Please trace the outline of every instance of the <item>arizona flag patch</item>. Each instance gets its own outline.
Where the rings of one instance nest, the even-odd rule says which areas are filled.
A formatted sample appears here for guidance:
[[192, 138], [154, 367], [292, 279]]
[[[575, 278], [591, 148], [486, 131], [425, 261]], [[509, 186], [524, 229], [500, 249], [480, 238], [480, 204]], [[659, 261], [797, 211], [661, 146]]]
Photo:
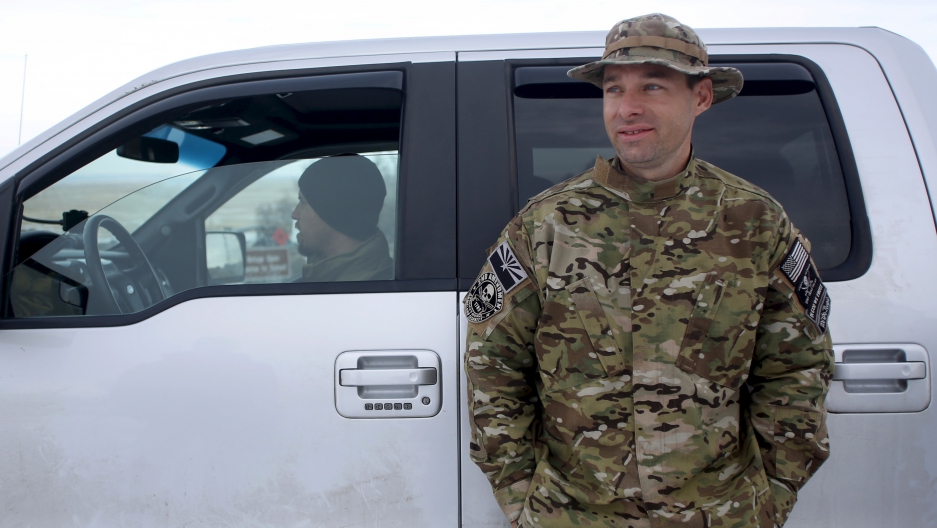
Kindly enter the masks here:
[[527, 278], [527, 274], [512, 251], [507, 241], [505, 241], [492, 251], [488, 258], [488, 262], [501, 285], [505, 293], [508, 293]]
[[827, 289], [821, 280], [806, 248], [799, 239], [796, 239], [780, 267], [780, 271], [788, 278], [793, 285], [798, 299], [805, 309], [805, 313], [810, 320], [815, 323], [822, 334], [826, 331], [831, 304]]

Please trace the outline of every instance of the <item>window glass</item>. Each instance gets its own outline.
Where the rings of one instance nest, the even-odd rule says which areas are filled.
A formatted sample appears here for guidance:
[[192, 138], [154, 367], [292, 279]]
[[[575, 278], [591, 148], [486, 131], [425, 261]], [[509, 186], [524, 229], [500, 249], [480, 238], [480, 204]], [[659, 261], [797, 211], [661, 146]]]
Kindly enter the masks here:
[[125, 138], [125, 143], [40, 191], [24, 203], [16, 268], [12, 272], [9, 304], [15, 317], [33, 317], [124, 314], [140, 311], [182, 291], [205, 286], [268, 283], [371, 281], [394, 279], [397, 214], [398, 153], [402, 92], [391, 88], [345, 88], [263, 95], [208, 103], [194, 111], [184, 112], [142, 136]]
[[[306, 170], [321, 159], [297, 160], [277, 168], [251, 184], [220, 207], [205, 220], [206, 232], [239, 232], [245, 234], [246, 250], [246, 270], [243, 283], [267, 283], [300, 280], [320, 282], [341, 279], [336, 273], [340, 271], [342, 276], [351, 277], [356, 271], [348, 266], [351, 259], [341, 256], [325, 257], [317, 247], [322, 241], [314, 239], [314, 233], [304, 236], [307, 248], [302, 247], [299, 238], [305, 208], [310, 198], [301, 197], [300, 178]], [[397, 152], [383, 152], [362, 154], [379, 172], [380, 178], [369, 183], [381, 183], [374, 188], [378, 195], [383, 188], [385, 195], [381, 202], [373, 201], [369, 211], [362, 207], [355, 211], [354, 203], [363, 204], [360, 186], [346, 189], [329, 186], [319, 190], [330, 195], [318, 199], [326, 201], [342, 200], [342, 192], [354, 191], [354, 199], [342, 208], [349, 215], [373, 215], [376, 210], [377, 231], [368, 236], [371, 244], [381, 248], [379, 260], [385, 264], [370, 266], [356, 273], [375, 271], [366, 277], [347, 280], [380, 280], [393, 278], [392, 269], [385, 266], [392, 264], [396, 235], [397, 168], [398, 162]], [[352, 157], [339, 156], [329, 160], [341, 170], [346, 161], [350, 162], [347, 171], [355, 170]], [[341, 215], [328, 217], [328, 213], [322, 213], [340, 229], [349, 220]], [[386, 240], [386, 251], [382, 246]]]
[[[812, 241], [814, 257], [820, 270], [833, 268], [847, 260], [851, 245], [851, 225], [844, 180], [826, 114], [807, 70], [793, 64], [735, 64], [747, 78], [741, 96], [713, 107], [697, 119], [693, 135], [696, 156], [762, 187], [783, 205], [795, 224]], [[536, 193], [593, 166], [596, 156], [611, 157], [615, 155], [603, 128], [601, 91], [589, 93], [564, 91], [562, 85], [542, 84], [535, 91], [529, 87], [515, 91], [514, 106], [519, 198], [519, 207]]]

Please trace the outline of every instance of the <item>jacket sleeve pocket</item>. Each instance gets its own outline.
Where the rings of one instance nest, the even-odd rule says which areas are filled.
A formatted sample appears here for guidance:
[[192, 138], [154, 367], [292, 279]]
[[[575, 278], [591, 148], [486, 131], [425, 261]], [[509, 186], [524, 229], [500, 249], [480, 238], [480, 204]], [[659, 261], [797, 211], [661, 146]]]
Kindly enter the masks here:
[[[775, 474], [778, 478], [793, 482], [798, 489], [813, 473], [815, 469], [811, 470], [814, 461], [822, 461], [828, 457], [828, 441], [823, 413], [795, 408], [776, 408], [774, 439], [776, 446], [773, 453], [773, 461]], [[772, 461], [767, 461], [766, 466], [770, 469]]]

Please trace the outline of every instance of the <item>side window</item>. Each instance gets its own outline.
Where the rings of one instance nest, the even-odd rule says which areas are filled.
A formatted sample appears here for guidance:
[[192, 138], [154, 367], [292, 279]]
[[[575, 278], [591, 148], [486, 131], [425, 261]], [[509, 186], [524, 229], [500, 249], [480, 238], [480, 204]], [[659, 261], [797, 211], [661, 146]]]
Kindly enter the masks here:
[[378, 72], [367, 74], [341, 74], [313, 79], [319, 89], [272, 91], [189, 102], [143, 134], [120, 138], [120, 145], [35, 193], [23, 202], [17, 261], [10, 278], [9, 310], [17, 318], [135, 313], [180, 292], [203, 286], [272, 283], [388, 281], [396, 278], [398, 165], [403, 103], [402, 72]]
[[[292, 281], [322, 282], [393, 279], [396, 231], [398, 153], [389, 151], [294, 161], [275, 169], [249, 185], [206, 218], [205, 229], [210, 239], [222, 240], [225, 232], [243, 233], [246, 245], [243, 283], [269, 283]], [[208, 253], [209, 278], [225, 276], [226, 257]], [[217, 248], [233, 246], [218, 243]]]
[[[172, 197], [158, 198], [135, 204], [137, 208], [116, 212], [123, 208], [117, 202], [136, 192], [154, 194], [179, 192], [178, 185], [182, 182], [191, 182], [194, 173], [214, 166], [226, 155], [226, 148], [221, 144], [169, 125], [162, 125], [93, 161], [24, 202], [21, 240], [27, 240], [36, 235], [53, 233], [60, 234], [69, 230], [85, 217], [81, 212], [95, 212], [111, 206], [111, 214], [120, 214], [124, 225], [134, 231], [163, 203]], [[160, 185], [149, 191], [145, 189], [172, 178], [177, 178], [173, 185]], [[68, 211], [76, 211], [67, 218], [68, 222], [63, 224], [63, 214]]]
[[[813, 242], [813, 255], [821, 272], [841, 265], [849, 258], [853, 243], [853, 228], [844, 175], [828, 118], [820, 97], [815, 79], [807, 69], [796, 63], [744, 63], [731, 65], [741, 70], [745, 78], [745, 86], [739, 97], [713, 107], [697, 119], [693, 136], [696, 155], [765, 189], [783, 205], [795, 224]], [[615, 155], [606, 136], [602, 119], [601, 91], [583, 83], [574, 85], [566, 81], [565, 72], [569, 67], [523, 67], [515, 69], [514, 112], [519, 206], [536, 193], [593, 166], [596, 155], [611, 157]]]

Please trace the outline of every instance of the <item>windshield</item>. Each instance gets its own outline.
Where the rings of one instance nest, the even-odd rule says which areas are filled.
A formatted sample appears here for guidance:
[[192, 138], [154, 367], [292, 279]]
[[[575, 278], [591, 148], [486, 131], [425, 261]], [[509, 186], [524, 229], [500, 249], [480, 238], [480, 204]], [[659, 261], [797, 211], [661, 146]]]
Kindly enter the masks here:
[[143, 135], [127, 131], [122, 144], [28, 198], [24, 203], [9, 304], [16, 317], [125, 314], [138, 312], [180, 292], [219, 285], [297, 282], [395, 281], [398, 173], [402, 94], [398, 88], [325, 88], [316, 90], [259, 94], [233, 99], [209, 100], [197, 108], [182, 108], [167, 122]]

